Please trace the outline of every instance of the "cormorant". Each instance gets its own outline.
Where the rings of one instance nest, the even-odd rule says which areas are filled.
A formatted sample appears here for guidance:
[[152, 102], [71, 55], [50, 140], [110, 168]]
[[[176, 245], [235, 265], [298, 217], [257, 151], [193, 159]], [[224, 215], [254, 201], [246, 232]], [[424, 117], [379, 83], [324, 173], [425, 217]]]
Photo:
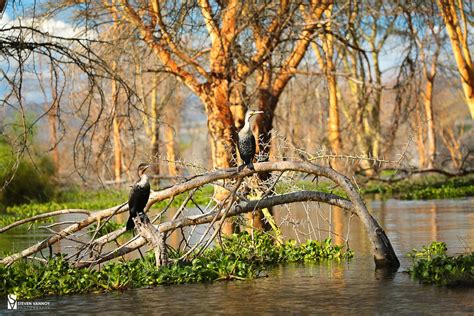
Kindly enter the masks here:
[[239, 172], [244, 169], [246, 165], [250, 170], [254, 170], [253, 163], [252, 162], [256, 152], [256, 145], [255, 138], [252, 132], [250, 124], [250, 118], [254, 115], [264, 113], [263, 111], [247, 111], [245, 118], [245, 124], [238, 134], [238, 148], [240, 156], [244, 163], [237, 168]]
[[133, 229], [135, 225], [133, 219], [138, 215], [144, 223], [149, 221], [148, 217], [144, 214], [144, 209], [148, 201], [150, 193], [150, 189], [149, 178], [145, 173], [146, 169], [150, 166], [146, 163], [141, 163], [138, 167], [138, 172], [139, 180], [133, 186], [130, 192], [128, 201], [130, 216], [127, 222], [126, 229], [129, 230]]

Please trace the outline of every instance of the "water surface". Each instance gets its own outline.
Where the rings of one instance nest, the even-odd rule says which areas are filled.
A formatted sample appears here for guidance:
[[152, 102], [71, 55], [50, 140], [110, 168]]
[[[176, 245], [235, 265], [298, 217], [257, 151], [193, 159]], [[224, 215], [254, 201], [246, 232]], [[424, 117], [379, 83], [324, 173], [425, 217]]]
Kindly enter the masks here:
[[[277, 267], [266, 272], [267, 276], [254, 280], [166, 286], [109, 293], [44, 298], [36, 300], [49, 302], [49, 309], [41, 312], [48, 314], [55, 313], [120, 314], [270, 314], [360, 313], [364, 314], [385, 313], [403, 314], [462, 313], [474, 313], [474, 288], [459, 287], [455, 288], [421, 285], [414, 281], [404, 272], [411, 262], [403, 255], [413, 248], [428, 244], [434, 240], [447, 241], [450, 253], [455, 254], [474, 250], [474, 198], [453, 200], [423, 201], [374, 201], [368, 205], [374, 215], [386, 231], [401, 261], [402, 265], [398, 272], [376, 271], [371, 253], [370, 245], [366, 238], [364, 230], [356, 218], [351, 219], [349, 235], [349, 244], [356, 254], [351, 262], [311, 264], [293, 264]], [[302, 239], [307, 236], [326, 238], [329, 233], [325, 231], [304, 231], [304, 227], [328, 226], [340, 236], [339, 243], [347, 236], [348, 220], [349, 215], [337, 209], [316, 211], [295, 205], [291, 210], [291, 219], [286, 208], [279, 208], [275, 213], [277, 220], [287, 223], [281, 227], [286, 235]], [[339, 238], [335, 235], [331, 235], [334, 240]], [[299, 229], [293, 225], [297, 221]]]

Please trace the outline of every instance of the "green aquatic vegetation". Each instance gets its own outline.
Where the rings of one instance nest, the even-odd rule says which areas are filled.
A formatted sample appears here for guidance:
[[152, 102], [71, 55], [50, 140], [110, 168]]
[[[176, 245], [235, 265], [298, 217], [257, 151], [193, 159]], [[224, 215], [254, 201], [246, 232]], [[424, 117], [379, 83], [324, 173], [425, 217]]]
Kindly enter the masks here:
[[438, 242], [434, 241], [428, 246], [423, 246], [421, 250], [413, 249], [408, 255], [412, 260], [412, 266], [408, 271], [413, 278], [418, 280], [423, 283], [432, 284], [445, 285], [474, 284], [474, 253], [456, 256], [447, 256], [447, 245], [443, 242]]
[[[34, 202], [26, 204], [16, 205], [7, 207], [3, 214], [0, 213], [0, 226], [5, 226], [22, 219], [49, 212], [65, 209], [82, 209], [94, 211], [109, 208], [126, 202], [128, 198], [128, 191], [119, 189], [115, 190], [108, 190], [82, 191], [76, 188], [74, 188], [59, 194], [57, 202], [38, 203]], [[197, 191], [192, 200], [188, 205], [200, 205], [207, 204], [211, 198], [213, 190], [213, 186], [204, 186], [201, 190]], [[179, 207], [188, 194], [184, 193], [174, 197], [171, 207]], [[169, 203], [169, 199], [154, 204], [153, 209], [163, 209]], [[35, 222], [35, 224], [49, 222], [53, 222], [55, 218], [47, 218]], [[117, 223], [116, 228], [121, 227]], [[112, 228], [109, 224], [108, 228]]]
[[364, 195], [371, 194], [380, 194], [382, 198], [397, 198], [407, 200], [430, 199], [457, 198], [459, 197], [474, 196], [474, 176], [468, 176], [447, 178], [443, 176], [422, 176], [424, 177], [412, 178], [390, 184], [377, 182], [371, 182], [365, 185], [361, 191]]
[[[67, 208], [67, 204], [52, 202], [48, 202], [44, 203], [33, 203], [10, 206], [6, 208], [5, 213], [1, 214], [0, 212], [0, 226], [5, 226], [20, 220], [41, 214]], [[48, 218], [37, 222], [52, 222], [55, 220], [52, 218]]]
[[[273, 237], [267, 234], [255, 232], [254, 236], [244, 233], [224, 238], [222, 245], [204, 250], [199, 257], [183, 262], [179, 262], [157, 269], [155, 265], [154, 253], [150, 252], [146, 254], [144, 260], [138, 259], [122, 262], [118, 261], [109, 263], [97, 269], [83, 268], [76, 268], [64, 260], [61, 255], [49, 260], [46, 264], [34, 261], [21, 261], [14, 263], [11, 267], [0, 266], [0, 294], [5, 295], [11, 293], [16, 294], [22, 299], [51, 295], [60, 295], [80, 293], [100, 292], [166, 284], [209, 282], [221, 280], [244, 279], [251, 279], [259, 276], [266, 268], [279, 264], [291, 262], [317, 262], [323, 260], [334, 260], [349, 259], [354, 255], [351, 250], [344, 251], [344, 246], [333, 245], [330, 239], [320, 242], [311, 240], [299, 245], [293, 241], [289, 241], [281, 245], [275, 242]], [[175, 251], [170, 251], [170, 258], [178, 258], [181, 254]]]

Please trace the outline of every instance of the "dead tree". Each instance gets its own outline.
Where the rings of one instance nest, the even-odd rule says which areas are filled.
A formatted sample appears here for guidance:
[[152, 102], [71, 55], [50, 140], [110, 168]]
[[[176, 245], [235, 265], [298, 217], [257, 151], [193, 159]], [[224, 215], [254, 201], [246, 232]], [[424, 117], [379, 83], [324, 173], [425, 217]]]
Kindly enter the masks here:
[[[126, 254], [143, 246], [150, 240], [156, 251], [160, 253], [159, 259], [165, 261], [166, 256], [163, 252], [163, 234], [188, 226], [194, 226], [211, 223], [218, 223], [222, 225], [225, 219], [256, 210], [277, 205], [306, 201], [315, 201], [340, 207], [358, 216], [364, 226], [373, 249], [375, 263], [377, 267], [399, 267], [399, 262], [390, 241], [382, 228], [368, 211], [363, 200], [354, 186], [348, 178], [331, 168], [321, 166], [307, 162], [267, 162], [255, 164], [255, 171], [245, 170], [239, 173], [236, 168], [223, 169], [191, 177], [180, 183], [159, 191], [153, 192], [147, 205], [147, 210], [155, 203], [169, 199], [168, 207], [176, 195], [188, 192], [188, 197], [181, 207], [184, 208], [197, 189], [208, 184], [218, 185], [229, 192], [227, 200], [219, 200], [214, 204], [210, 203], [205, 209], [201, 215], [187, 216], [182, 215], [178, 212], [172, 220], [159, 223], [145, 228], [152, 232], [152, 237], [146, 235], [136, 236], [125, 244], [108, 252], [103, 251], [105, 245], [116, 240], [125, 231], [124, 227], [98, 238], [96, 233], [86, 242], [79, 242], [75, 253], [66, 258], [78, 267], [92, 266]], [[279, 194], [267, 192], [258, 200], [247, 200], [245, 196], [239, 192], [242, 181], [259, 172], [274, 172], [280, 175], [271, 178], [272, 184], [265, 186], [273, 189], [284, 173], [294, 174], [299, 173], [327, 179], [332, 181], [344, 191], [348, 199], [334, 194], [312, 191], [301, 191]], [[96, 212], [54, 234], [45, 240], [0, 260], [1, 264], [10, 265], [19, 259], [29, 257], [38, 253], [65, 238], [73, 240], [80, 231], [94, 223], [98, 223], [102, 226], [115, 215], [127, 211], [126, 203], [118, 206]], [[216, 229], [214, 234], [206, 240], [201, 240], [201, 245], [208, 246], [220, 229]], [[160, 216], [169, 211], [167, 207], [160, 212]], [[208, 225], [207, 232], [211, 229], [212, 225]], [[98, 224], [96, 231], [100, 228]]]

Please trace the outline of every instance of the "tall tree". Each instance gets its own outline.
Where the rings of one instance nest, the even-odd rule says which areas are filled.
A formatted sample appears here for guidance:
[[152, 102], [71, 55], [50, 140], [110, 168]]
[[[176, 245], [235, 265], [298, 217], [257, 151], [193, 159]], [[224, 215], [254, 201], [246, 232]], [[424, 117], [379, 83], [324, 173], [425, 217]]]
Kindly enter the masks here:
[[[316, 41], [312, 42], [312, 47], [318, 61], [320, 67], [326, 78], [328, 93], [328, 122], [327, 137], [331, 151], [335, 154], [342, 154], [343, 150], [340, 123], [338, 97], [338, 89], [336, 73], [336, 67], [334, 37], [331, 20], [333, 12], [333, 5], [330, 5], [324, 13], [325, 17], [328, 21], [325, 26], [324, 33], [320, 35], [320, 45]], [[342, 168], [342, 166], [338, 166], [338, 161], [333, 162], [338, 170]]]
[[[284, 61], [276, 65], [274, 61], [270, 58], [263, 63], [257, 72], [258, 106], [259, 110], [263, 110], [265, 114], [257, 116], [256, 123], [256, 131], [259, 138], [259, 149], [260, 155], [265, 157], [270, 149], [271, 131], [273, 127], [273, 120], [275, 111], [279, 98], [289, 82], [293, 77], [297, 68], [302, 60], [317, 30], [321, 29], [322, 25], [318, 24], [324, 12], [332, 3], [332, 1], [316, 1], [312, 0], [299, 6], [305, 28], [300, 29], [295, 35], [297, 39], [288, 50], [287, 48], [288, 53], [278, 58]], [[273, 31], [279, 28], [276, 21], [267, 30], [256, 21], [253, 25], [255, 36], [255, 41], [257, 49], [260, 55], [264, 55], [270, 42], [281, 40], [282, 33]], [[284, 11], [291, 11], [290, 3], [283, 1], [279, 13], [280, 16], [285, 15]]]
[[[474, 72], [468, 39], [469, 28], [468, 23], [464, 9], [464, 0], [437, 0], [440, 13], [444, 21], [445, 26], [450, 39], [451, 45], [458, 69], [459, 74], [461, 78], [461, 82], [466, 100], [468, 106], [472, 117], [474, 120]], [[466, 5], [472, 9], [472, 4], [469, 3]]]
[[[381, 153], [382, 133], [381, 115], [383, 91], [383, 71], [381, 67], [381, 54], [394, 30], [398, 17], [398, 10], [394, 4], [378, 0], [363, 2], [354, 2], [345, 8], [344, 20], [347, 24], [346, 33], [340, 32], [341, 36], [349, 41], [340, 47], [344, 71], [352, 77], [347, 82], [348, 87], [347, 91], [350, 97], [350, 102], [341, 102], [344, 107], [348, 108], [347, 104], [354, 104], [345, 112], [352, 113], [353, 117], [349, 118], [348, 122], [356, 133], [355, 141], [359, 152], [370, 157], [379, 157]], [[374, 166], [367, 161], [361, 161], [362, 168], [369, 174], [374, 172]]]
[[[271, 94], [264, 102], [267, 109], [276, 106], [275, 98], [280, 94], [305, 52], [311, 35], [318, 27], [317, 20], [328, 1], [293, 2], [289, 1], [269, 2], [238, 1], [234, 0], [213, 2], [206, 0], [179, 2], [181, 3], [153, 1], [148, 2], [120, 0], [109, 1], [103, 0], [104, 8], [119, 18], [122, 23], [129, 23], [139, 32], [140, 36], [159, 59], [168, 72], [176, 76], [194, 92], [201, 100], [207, 112], [213, 167], [228, 167], [233, 165], [235, 131], [235, 121], [230, 104], [233, 91], [238, 89], [237, 84], [242, 82], [271, 59], [272, 54], [281, 42], [281, 36], [290, 26], [301, 29], [301, 36], [295, 45], [295, 49], [274, 81]], [[299, 21], [295, 16], [300, 8], [305, 10], [304, 26], [298, 26]], [[273, 111], [269, 111], [267, 122], [271, 121]]]
[[[434, 3], [426, 2], [414, 7], [405, 7], [404, 12], [408, 22], [410, 36], [418, 49], [422, 76], [425, 83], [425, 88], [422, 94], [423, 98], [422, 102], [424, 107], [417, 114], [419, 132], [417, 144], [420, 158], [420, 167], [432, 168], [436, 158], [437, 149], [436, 138], [436, 128], [433, 105], [434, 86], [437, 69], [438, 60], [442, 44], [441, 27], [436, 18], [436, 12]], [[424, 134], [424, 125], [426, 125], [427, 150], [425, 149]], [[424, 120], [419, 119], [423, 114]]]

